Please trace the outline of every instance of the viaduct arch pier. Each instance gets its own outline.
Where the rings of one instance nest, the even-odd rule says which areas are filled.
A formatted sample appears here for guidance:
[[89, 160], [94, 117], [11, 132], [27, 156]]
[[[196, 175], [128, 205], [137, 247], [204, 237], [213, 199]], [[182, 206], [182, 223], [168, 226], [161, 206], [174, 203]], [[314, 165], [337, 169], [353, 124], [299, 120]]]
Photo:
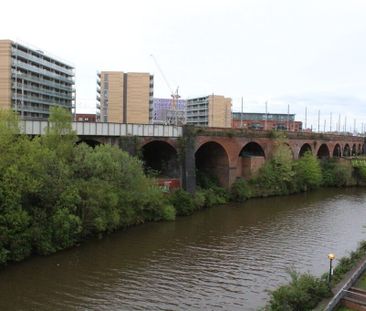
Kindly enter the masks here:
[[[209, 173], [224, 187], [228, 187], [239, 177], [249, 178], [271, 157], [279, 140], [288, 146], [294, 159], [302, 157], [307, 151], [321, 159], [359, 156], [366, 154], [365, 137], [338, 133], [289, 132], [263, 131], [221, 128], [202, 128], [187, 126], [181, 127], [162, 125], [105, 123], [73, 122], [72, 126], [79, 138], [79, 142], [84, 142], [94, 147], [99, 144], [111, 144], [117, 146], [133, 155], [138, 155], [144, 163], [146, 169], [156, 170], [163, 177], [180, 179], [182, 186], [187, 190], [193, 192], [196, 185], [196, 177], [200, 178], [200, 173]], [[43, 135], [50, 124], [46, 121], [21, 121], [21, 128], [24, 133], [31, 135]]]

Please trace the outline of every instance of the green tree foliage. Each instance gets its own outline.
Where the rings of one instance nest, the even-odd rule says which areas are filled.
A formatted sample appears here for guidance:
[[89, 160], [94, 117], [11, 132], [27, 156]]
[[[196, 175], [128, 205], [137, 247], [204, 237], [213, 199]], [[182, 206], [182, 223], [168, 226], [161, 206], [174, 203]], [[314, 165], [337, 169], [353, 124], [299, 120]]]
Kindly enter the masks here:
[[305, 191], [309, 189], [314, 189], [318, 188], [321, 184], [322, 180], [322, 173], [320, 163], [318, 159], [309, 152], [306, 152], [299, 160], [294, 163], [295, 178], [296, 180], [297, 186], [300, 191]]
[[10, 261], [19, 261], [33, 253], [48, 254], [72, 246], [86, 236], [101, 234], [139, 223], [164, 219], [172, 221], [175, 217], [175, 210], [161, 190], [156, 186], [154, 181], [144, 175], [142, 164], [139, 160], [112, 146], [100, 146], [94, 149], [84, 144], [75, 145], [77, 138], [71, 127], [71, 113], [56, 107], [49, 118], [50, 123], [46, 135], [32, 139], [19, 133], [17, 117], [12, 112], [0, 111], [0, 265]]
[[[353, 170], [351, 163], [348, 161], [341, 161], [334, 159], [329, 159], [320, 161], [309, 152], [305, 153], [300, 159], [296, 160], [292, 159], [292, 153], [287, 144], [280, 139], [271, 158], [267, 160], [258, 172], [258, 174], [248, 181], [241, 179], [237, 180], [232, 186], [231, 191], [231, 200], [239, 202], [242, 202], [251, 197], [264, 197], [269, 196], [284, 195], [315, 189], [321, 186], [336, 186], [338, 187], [351, 185], [355, 185], [356, 181], [352, 174]], [[363, 180], [363, 170], [366, 172], [365, 166], [359, 161], [352, 164], [357, 170], [359, 180]]]
[[352, 165], [356, 172], [357, 176], [361, 181], [366, 182], [366, 163], [365, 159], [361, 158], [362, 159], [358, 159], [352, 160]]
[[249, 199], [252, 195], [252, 191], [251, 187], [248, 182], [244, 179], [242, 178], [238, 178], [233, 184], [231, 188], [231, 200], [237, 202], [243, 202]]
[[176, 211], [178, 216], [185, 216], [190, 215], [195, 211], [196, 207], [194, 203], [194, 201], [191, 195], [187, 192], [183, 190], [180, 189], [176, 191], [170, 196], [170, 201], [171, 203], [174, 207]]
[[262, 193], [263, 196], [272, 195], [282, 195], [291, 193], [295, 191], [293, 182], [295, 173], [294, 173], [292, 165], [292, 155], [291, 151], [287, 145], [280, 142], [273, 153], [272, 158], [265, 162], [265, 163], [259, 171], [259, 173], [255, 180], [256, 186], [257, 187], [256, 192], [258, 194]]
[[270, 302], [266, 310], [277, 311], [291, 311], [295, 310], [300, 311], [304, 311], [313, 310], [322, 299], [330, 296], [330, 290], [325, 280], [317, 278], [307, 273], [303, 274], [299, 274], [294, 271], [290, 271], [291, 281], [288, 285], [284, 285], [272, 292]]
[[321, 183], [325, 186], [333, 186], [338, 187], [345, 186], [349, 184], [352, 176], [352, 166], [347, 162], [340, 162], [334, 158], [329, 160], [321, 162], [322, 174], [323, 178]]

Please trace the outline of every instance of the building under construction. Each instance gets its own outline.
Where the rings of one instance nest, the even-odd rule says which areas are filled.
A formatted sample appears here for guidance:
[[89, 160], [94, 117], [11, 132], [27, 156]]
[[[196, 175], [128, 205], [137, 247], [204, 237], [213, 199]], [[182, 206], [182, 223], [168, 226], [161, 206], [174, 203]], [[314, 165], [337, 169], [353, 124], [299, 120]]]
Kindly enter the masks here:
[[168, 99], [170, 98], [153, 98], [153, 116], [152, 123], [157, 124], [180, 125], [186, 124], [186, 100], [181, 99], [175, 100], [174, 98]]

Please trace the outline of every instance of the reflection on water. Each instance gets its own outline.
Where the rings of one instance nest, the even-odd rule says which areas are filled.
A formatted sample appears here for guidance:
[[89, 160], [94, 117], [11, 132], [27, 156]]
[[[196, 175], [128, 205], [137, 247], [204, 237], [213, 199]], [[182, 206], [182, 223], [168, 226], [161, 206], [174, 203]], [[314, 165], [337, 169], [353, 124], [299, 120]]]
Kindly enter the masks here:
[[253, 200], [240, 205], [228, 205], [205, 210], [190, 217], [180, 218], [174, 223], [152, 223], [114, 234], [101, 240], [88, 241], [79, 247], [47, 257], [35, 258], [8, 267], [0, 272], [0, 310], [193, 310], [254, 310], [264, 305], [268, 296], [266, 291], [286, 282], [288, 278], [286, 270], [290, 267], [320, 275], [328, 269], [327, 253], [334, 252], [339, 258], [355, 248], [360, 240], [365, 238], [366, 210], [366, 191], [362, 189], [325, 189], [308, 194]]

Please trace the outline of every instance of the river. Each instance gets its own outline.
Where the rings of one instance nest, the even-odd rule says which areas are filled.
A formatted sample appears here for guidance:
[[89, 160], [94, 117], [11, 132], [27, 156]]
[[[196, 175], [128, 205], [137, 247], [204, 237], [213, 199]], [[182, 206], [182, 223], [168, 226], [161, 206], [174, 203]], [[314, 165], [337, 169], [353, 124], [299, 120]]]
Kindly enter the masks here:
[[0, 310], [256, 310], [264, 305], [268, 299], [267, 291], [287, 282], [289, 267], [319, 275], [327, 271], [328, 265], [327, 253], [334, 252], [338, 259], [356, 248], [359, 241], [366, 238], [366, 189], [352, 188], [348, 189], [324, 189], [306, 194], [263, 199], [254, 199], [242, 204], [232, 204], [204, 210], [189, 217], [178, 218], [175, 222], [149, 223], [110, 235], [100, 240], [90, 240], [78, 247], [45, 257], [34, 257], [21, 263], [13, 264], [0, 271]]

